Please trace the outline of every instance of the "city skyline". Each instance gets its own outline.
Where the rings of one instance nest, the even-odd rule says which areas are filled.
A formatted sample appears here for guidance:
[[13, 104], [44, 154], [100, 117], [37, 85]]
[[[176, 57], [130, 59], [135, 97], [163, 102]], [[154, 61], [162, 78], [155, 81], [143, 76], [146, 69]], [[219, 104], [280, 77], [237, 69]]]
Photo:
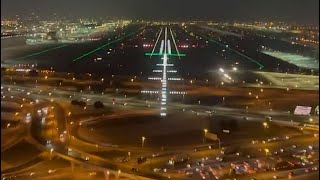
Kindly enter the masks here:
[[213, 1], [203, 0], [197, 3], [189, 1], [187, 2], [176, 1], [172, 2], [168, 1], [151, 1], [141, 0], [133, 2], [127, 0], [115, 1], [116, 2], [98, 0], [90, 1], [81, 0], [76, 3], [72, 1], [51, 1], [44, 3], [37, 0], [31, 0], [27, 3], [16, 0], [10, 1], [1, 1], [2, 18], [11, 18], [18, 14], [21, 17], [30, 15], [33, 13], [38, 16], [43, 17], [51, 17], [55, 14], [60, 17], [71, 18], [89, 17], [96, 18], [109, 16], [110, 17], [121, 17], [137, 19], [145, 19], [150, 20], [154, 19], [161, 20], [188, 20], [193, 19], [234, 21], [241, 21], [245, 20], [249, 21], [264, 20], [284, 21], [290, 23], [315, 24], [319, 24], [319, 1], [315, 0], [302, 1], [296, 0], [286, 0], [278, 1], [274, 0], [266, 1], [260, 0], [256, 1], [248, 0], [241, 1], [229, 0], [225, 1], [217, 0]]

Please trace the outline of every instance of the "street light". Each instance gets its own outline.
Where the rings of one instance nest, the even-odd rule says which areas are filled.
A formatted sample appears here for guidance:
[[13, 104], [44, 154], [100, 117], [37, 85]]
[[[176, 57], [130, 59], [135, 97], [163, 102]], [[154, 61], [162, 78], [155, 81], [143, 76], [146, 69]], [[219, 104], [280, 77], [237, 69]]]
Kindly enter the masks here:
[[314, 122], [313, 121], [313, 119], [311, 118], [309, 118], [310, 123]]
[[268, 154], [269, 152], [269, 149], [264, 149], [267, 157]]
[[144, 143], [146, 138], [143, 136], [142, 136], [141, 140], [142, 138], [142, 149], [144, 147]]
[[202, 130], [204, 131], [203, 144], [207, 143], [206, 142], [206, 135], [208, 131], [207, 129]]
[[267, 122], [263, 122], [263, 124], [264, 128], [268, 128], [268, 126]]

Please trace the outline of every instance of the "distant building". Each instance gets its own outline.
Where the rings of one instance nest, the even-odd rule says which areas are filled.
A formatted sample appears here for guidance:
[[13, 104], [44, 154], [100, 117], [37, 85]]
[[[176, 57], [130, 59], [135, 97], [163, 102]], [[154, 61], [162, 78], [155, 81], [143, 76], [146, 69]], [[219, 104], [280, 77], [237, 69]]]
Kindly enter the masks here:
[[58, 40], [57, 36], [57, 32], [55, 31], [51, 31], [47, 33], [46, 39], [49, 40], [53, 40], [57, 41]]

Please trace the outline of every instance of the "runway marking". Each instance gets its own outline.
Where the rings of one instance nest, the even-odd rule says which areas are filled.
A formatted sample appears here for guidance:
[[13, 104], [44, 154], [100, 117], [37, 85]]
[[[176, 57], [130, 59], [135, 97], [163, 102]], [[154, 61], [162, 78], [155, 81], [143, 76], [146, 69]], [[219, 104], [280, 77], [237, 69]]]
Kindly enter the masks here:
[[[164, 41], [163, 40], [161, 41], [161, 46], [160, 46], [159, 54], [163, 54]], [[152, 53], [151, 53], [152, 54]], [[152, 55], [151, 56], [152, 56]]]
[[92, 54], [97, 51], [102, 49], [112, 44], [120, 41], [126, 38], [127, 37], [128, 37], [137, 33], [138, 32], [133, 32], [114, 40], [103, 45], [98, 47], [98, 48], [92, 50], [74, 59], [73, 58], [73, 62], [74, 62], [83, 58]]
[[163, 28], [161, 28], [157, 39], [154, 46], [152, 51], [150, 55], [150, 59], [152, 55], [153, 54], [159, 39], [162, 32]]
[[264, 66], [258, 62], [247, 56], [233, 49], [228, 47], [224, 44], [222, 44], [202, 34], [203, 35], [199, 35], [207, 39], [212, 42], [217, 44], [223, 47], [224, 48], [225, 48], [233, 52], [237, 53], [237, 54], [242, 56], [243, 57], [244, 57], [252, 62], [256, 64], [260, 67], [260, 69], [264, 68]]
[[[170, 32], [172, 37], [173, 43], [174, 41], [175, 48], [177, 52], [177, 54], [180, 60], [180, 54], [176, 44], [176, 42], [173, 35], [171, 28], [170, 27]], [[184, 54], [184, 56], [185, 56], [185, 55]]]
[[14, 60], [18, 60], [34, 56], [37, 56], [42, 54], [53, 50], [62, 48], [67, 46], [70, 44], [65, 44], [63, 45], [47, 49], [39, 52], [35, 53], [29, 55], [14, 59]]

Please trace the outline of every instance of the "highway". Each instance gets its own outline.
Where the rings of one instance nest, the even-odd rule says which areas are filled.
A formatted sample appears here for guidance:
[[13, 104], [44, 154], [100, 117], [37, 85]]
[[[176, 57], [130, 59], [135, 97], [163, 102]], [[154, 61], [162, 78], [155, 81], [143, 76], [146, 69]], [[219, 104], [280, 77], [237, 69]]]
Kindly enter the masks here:
[[[72, 161], [78, 164], [82, 163], [91, 167], [102, 168], [114, 168], [116, 167], [126, 169], [129, 173], [131, 169], [127, 166], [120, 166], [111, 161], [107, 161], [104, 159], [97, 156], [86, 153], [61, 142], [58, 136], [62, 133], [67, 130], [68, 134], [70, 134], [73, 140], [75, 136], [85, 140], [86, 144], [93, 147], [99, 142], [91, 142], [75, 133], [77, 130], [72, 130], [72, 128], [76, 128], [80, 126], [69, 126], [65, 116], [67, 114], [63, 108], [58, 103], [50, 101], [47, 97], [47, 92], [42, 90], [40, 94], [34, 89], [30, 88], [10, 86], [10, 93], [16, 93], [18, 96], [28, 92], [31, 92], [29, 96], [34, 99], [43, 99], [43, 103], [40, 103], [35, 106], [34, 113], [41, 107], [53, 107], [55, 118], [53, 118], [58, 120], [57, 127], [59, 131], [53, 136], [51, 129], [55, 129], [55, 126], [48, 129], [44, 128], [41, 128], [41, 121], [37, 120], [32, 121], [40, 123], [31, 125], [35, 127], [33, 131], [33, 137], [37, 137], [40, 144], [49, 148], [54, 148], [53, 154], [69, 161]], [[215, 116], [226, 116], [236, 117], [240, 119], [243, 117], [248, 117], [248, 121], [264, 121], [264, 112], [259, 113], [255, 112], [253, 113], [234, 109], [219, 107], [221, 108], [216, 108], [194, 105], [185, 105], [177, 103], [171, 103], [168, 107], [171, 113], [178, 112], [183, 112], [182, 109], [184, 109], [185, 113], [197, 114], [198, 116], [209, 115], [208, 110], [214, 111]], [[126, 98], [117, 98], [117, 103], [112, 106], [124, 107], [122, 103], [127, 102], [126, 108], [140, 109], [143, 108], [147, 110], [157, 108], [157, 102], [148, 101], [148, 104], [152, 105], [153, 108], [148, 108], [145, 101], [134, 99], [136, 98]], [[73, 96], [83, 97], [93, 102], [100, 100], [107, 104], [112, 105], [112, 97], [105, 95], [102, 98], [101, 95], [97, 95], [81, 93], [73, 93]], [[60, 100], [70, 101], [70, 98], [66, 95], [71, 93], [56, 89], [56, 91], [49, 96], [57, 101]], [[272, 114], [274, 120], [287, 120], [287, 114], [279, 112]], [[184, 148], [175, 150], [171, 153], [177, 153], [177, 151], [183, 152], [187, 154], [192, 153], [193, 149], [184, 147]], [[136, 147], [120, 146], [119, 151], [121, 149], [134, 152], [139, 150]], [[94, 123], [95, 117], [91, 120], [80, 120], [82, 126], [86, 126], [87, 123]], [[97, 145], [101, 148], [110, 149], [110, 146], [106, 147], [102, 145]], [[89, 161], [84, 160], [83, 156], [90, 157]], [[46, 143], [49, 138], [51, 142], [49, 147]], [[73, 153], [67, 150], [69, 146]], [[165, 156], [163, 160], [158, 160], [158, 162], [164, 162]], [[116, 174], [118, 171], [109, 171]], [[150, 148], [146, 151], [153, 152]], [[48, 136], [42, 136], [46, 134], [51, 134]], [[111, 114], [109, 118], [114, 118]], [[23, 93], [20, 93], [23, 89]], [[104, 117], [108, 119], [108, 116]], [[71, 144], [71, 142], [65, 141]], [[156, 164], [157, 161], [153, 162]]]

